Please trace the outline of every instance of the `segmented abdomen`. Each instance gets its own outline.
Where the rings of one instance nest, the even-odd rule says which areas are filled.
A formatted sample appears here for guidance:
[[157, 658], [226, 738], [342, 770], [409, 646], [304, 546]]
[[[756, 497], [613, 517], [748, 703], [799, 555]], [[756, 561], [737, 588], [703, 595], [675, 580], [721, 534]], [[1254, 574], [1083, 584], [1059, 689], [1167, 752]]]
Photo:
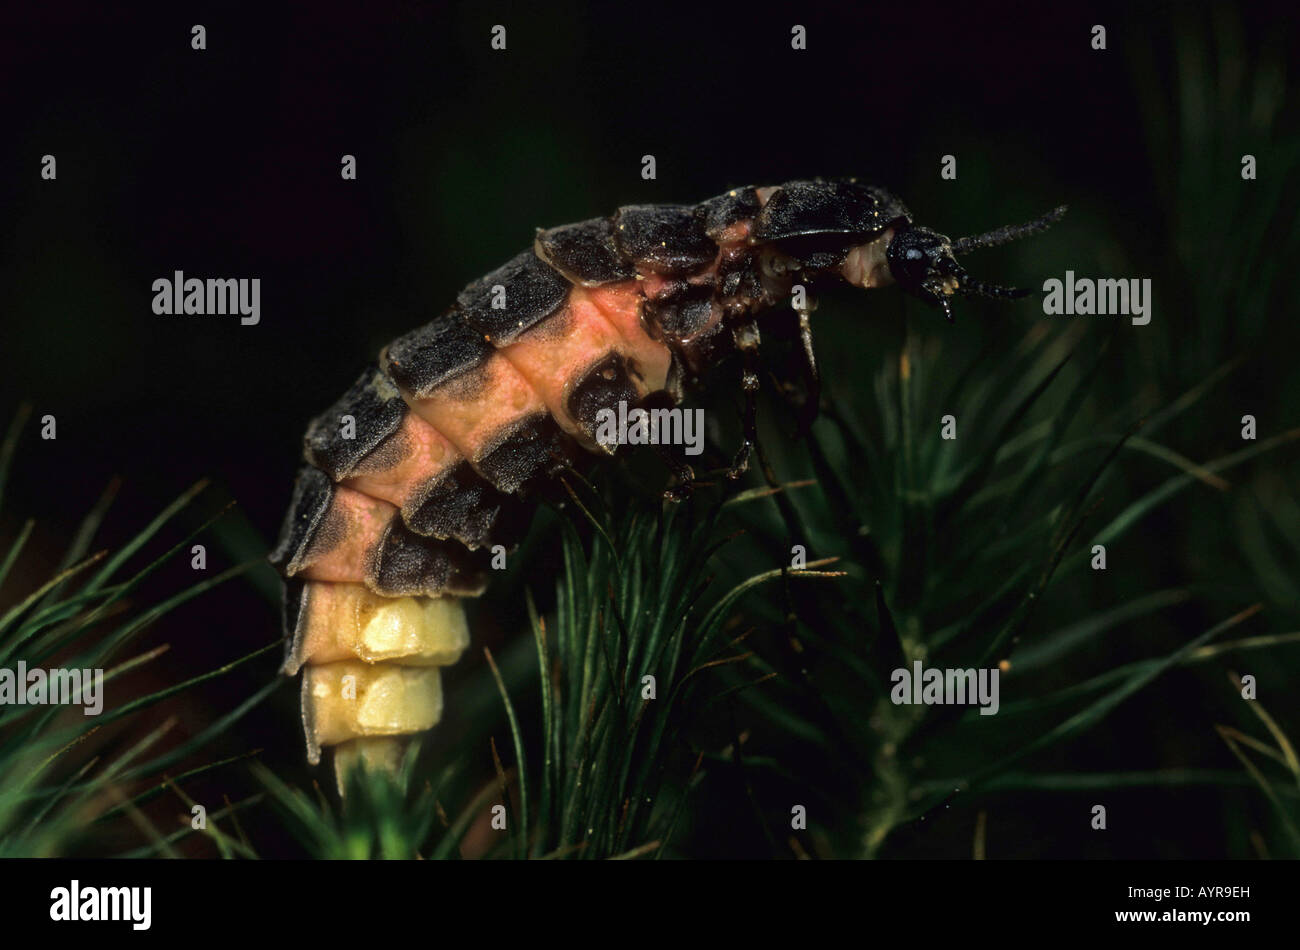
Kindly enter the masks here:
[[434, 725], [442, 712], [438, 667], [455, 661], [469, 642], [458, 598], [482, 593], [491, 546], [515, 544], [528, 524], [532, 495], [583, 452], [614, 453], [594, 438], [600, 410], [639, 404], [658, 393], [679, 399], [682, 380], [707, 365], [731, 344], [727, 318], [770, 305], [783, 290], [780, 279], [765, 274], [750, 230], [762, 204], [758, 190], [744, 187], [697, 206], [625, 206], [614, 216], [537, 232], [534, 247], [463, 290], [452, 307], [426, 325], [395, 340], [334, 405], [311, 423], [305, 438], [305, 461], [273, 560], [287, 578], [285, 623], [291, 642], [283, 671], [292, 675], [305, 665], [303, 713], [311, 761], [317, 762], [321, 746], [347, 743], [346, 754], [391, 757], [396, 746], [367, 740], [416, 732]]

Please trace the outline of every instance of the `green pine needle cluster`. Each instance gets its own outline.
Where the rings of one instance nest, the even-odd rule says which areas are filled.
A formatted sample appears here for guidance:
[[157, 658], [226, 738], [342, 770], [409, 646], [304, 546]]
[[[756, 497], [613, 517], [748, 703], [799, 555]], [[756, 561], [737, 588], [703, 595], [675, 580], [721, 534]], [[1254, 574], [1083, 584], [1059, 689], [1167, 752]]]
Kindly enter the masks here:
[[[205, 772], [232, 764], [232, 760], [187, 766], [195, 751], [229, 727], [270, 692], [263, 690], [197, 734], [163, 752], [154, 751], [173, 723], [148, 727], [142, 712], [166, 698], [194, 688], [264, 653], [265, 648], [211, 672], [105, 707], [99, 716], [85, 716], [76, 695], [70, 705], [0, 705], [0, 857], [40, 857], [113, 853], [121, 856], [176, 855], [176, 844], [194, 831], [161, 832], [140, 808], [165, 792], [185, 800], [183, 784]], [[21, 660], [29, 668], [102, 669], [106, 692], [122, 677], [166, 654], [166, 645], [131, 655], [133, 642], [147, 629], [185, 603], [242, 573], [247, 565], [209, 576], [153, 605], [136, 604], [132, 599], [146, 579], [169, 560], [187, 556], [190, 542], [214, 521], [210, 518], [165, 550], [155, 550], [150, 543], [204, 490], [202, 482], [180, 496], [119, 550], [91, 552], [92, 543], [116, 491], [112, 485], [83, 521], [51, 578], [0, 611], [0, 667], [15, 669]], [[24, 406], [14, 417], [0, 451], [0, 502], [28, 411]], [[27, 520], [0, 559], [0, 585], [20, 563], [36, 522]], [[115, 841], [144, 840], [135, 848], [113, 850]], [[222, 838], [215, 824], [225, 813], [209, 815], [212, 838]], [[140, 556], [149, 559], [132, 572], [126, 566]]]

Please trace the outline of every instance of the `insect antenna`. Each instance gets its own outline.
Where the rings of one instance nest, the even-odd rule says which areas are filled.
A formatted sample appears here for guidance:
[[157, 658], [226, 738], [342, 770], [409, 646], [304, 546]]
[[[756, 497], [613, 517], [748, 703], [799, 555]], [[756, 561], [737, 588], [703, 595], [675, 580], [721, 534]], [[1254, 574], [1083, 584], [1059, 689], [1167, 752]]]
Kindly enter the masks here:
[[1034, 292], [1029, 289], [1006, 287], [988, 283], [966, 276], [959, 285], [959, 292], [967, 296], [977, 296], [1002, 299], [1016, 299], [1026, 297]]
[[1068, 207], [1063, 205], [1039, 217], [1023, 224], [1006, 226], [979, 235], [964, 237], [952, 242], [952, 252], [957, 255], [973, 250], [1001, 245], [1029, 235], [1044, 231], [1063, 217]]

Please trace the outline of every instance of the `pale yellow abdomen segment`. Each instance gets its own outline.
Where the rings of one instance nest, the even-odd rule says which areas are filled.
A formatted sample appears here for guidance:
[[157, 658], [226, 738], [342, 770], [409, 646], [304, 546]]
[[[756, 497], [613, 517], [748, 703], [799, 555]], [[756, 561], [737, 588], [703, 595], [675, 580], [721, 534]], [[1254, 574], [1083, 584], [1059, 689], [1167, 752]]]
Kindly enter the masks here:
[[469, 644], [469, 635], [461, 599], [452, 597], [386, 597], [377, 595], [360, 583], [311, 583], [305, 595], [305, 616], [300, 619], [295, 638], [281, 672], [294, 676], [304, 664], [318, 665], [356, 658], [368, 663], [391, 662], [411, 666], [442, 666], [454, 664]]
[[301, 701], [309, 762], [317, 764], [324, 748], [336, 747], [335, 767], [341, 789], [347, 770], [357, 762], [392, 771], [397, 768], [404, 737], [432, 728], [441, 719], [443, 704], [440, 667], [456, 662], [468, 646], [469, 634], [461, 599], [452, 597], [381, 597], [360, 584], [315, 582], [309, 584], [294, 639], [283, 668], [288, 675], [304, 668]]

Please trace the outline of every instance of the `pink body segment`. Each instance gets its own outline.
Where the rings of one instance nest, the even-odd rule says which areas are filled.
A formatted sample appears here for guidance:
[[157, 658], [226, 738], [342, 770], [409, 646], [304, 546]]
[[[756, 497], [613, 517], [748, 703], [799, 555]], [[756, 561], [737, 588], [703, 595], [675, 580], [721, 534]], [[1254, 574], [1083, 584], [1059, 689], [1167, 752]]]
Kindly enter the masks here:
[[377, 550], [397, 511], [393, 505], [353, 489], [338, 487], [324, 521], [311, 547], [293, 574], [310, 580], [325, 581], [360, 581], [373, 552]]
[[590, 299], [590, 292], [584, 288], [574, 287], [562, 311], [527, 332], [500, 352], [533, 386], [560, 427], [586, 445], [587, 437], [570, 415], [566, 403], [567, 388], [576, 379], [581, 378], [586, 369], [610, 351], [623, 351], [627, 349], [622, 336]]
[[361, 471], [341, 482], [350, 488], [401, 507], [412, 501], [417, 501], [420, 489], [457, 464], [463, 458], [456, 447], [434, 427], [415, 413], [407, 413], [397, 434], [396, 443], [402, 447], [404, 453], [388, 468], [374, 467], [373, 471]]
[[625, 344], [621, 351], [634, 367], [633, 377], [642, 391], [642, 396], [665, 388], [673, 355], [667, 347], [651, 338], [646, 331], [642, 317], [645, 297], [640, 282], [627, 282], [585, 291], [587, 299], [617, 331]]
[[413, 411], [431, 425], [466, 458], [474, 463], [496, 446], [501, 436], [523, 418], [549, 411], [546, 403], [538, 392], [502, 352], [495, 352], [477, 369], [442, 385], [425, 399], [403, 392], [404, 397]]

